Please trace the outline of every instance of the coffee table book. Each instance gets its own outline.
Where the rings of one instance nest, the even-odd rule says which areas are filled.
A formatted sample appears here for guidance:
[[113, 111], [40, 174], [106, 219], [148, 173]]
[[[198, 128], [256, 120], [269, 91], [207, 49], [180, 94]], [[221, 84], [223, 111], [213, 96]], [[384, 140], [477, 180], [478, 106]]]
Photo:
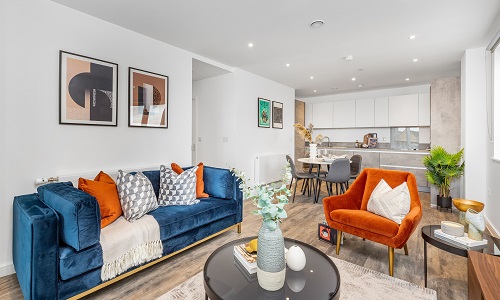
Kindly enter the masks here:
[[234, 253], [235, 261], [237, 261], [249, 274], [253, 274], [257, 272], [257, 268], [256, 255], [254, 254], [249, 254], [245, 249], [245, 244], [241, 245], [234, 246]]
[[469, 238], [465, 232], [463, 236], [458, 237], [444, 233], [441, 229], [436, 229], [434, 232], [435, 236], [439, 238], [457, 245], [466, 247], [467, 249], [481, 246], [486, 245], [487, 245], [487, 241], [488, 240], [484, 239], [481, 241], [474, 240]]

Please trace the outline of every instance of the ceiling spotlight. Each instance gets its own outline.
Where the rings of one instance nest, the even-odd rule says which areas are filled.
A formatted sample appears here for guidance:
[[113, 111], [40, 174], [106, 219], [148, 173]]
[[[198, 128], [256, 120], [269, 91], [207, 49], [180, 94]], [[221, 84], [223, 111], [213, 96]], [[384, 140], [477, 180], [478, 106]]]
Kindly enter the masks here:
[[358, 86], [359, 88], [363, 87], [363, 84], [359, 84]]
[[290, 67], [290, 64], [288, 63], [287, 62], [286, 67]]
[[412, 60], [414, 61], [412, 62], [418, 62], [418, 58], [416, 58]]
[[411, 79], [409, 78], [404, 79], [407, 81], [408, 81]]
[[312, 21], [309, 26], [314, 29], [315, 28], [319, 28], [323, 26], [324, 25], [324, 21], [322, 20], [314, 20], [316, 21]]
[[310, 76], [311, 81], [313, 79], [315, 78], [312, 76]]
[[353, 81], [355, 81], [357, 79], [354, 77], [350, 79]]
[[254, 46], [253, 43], [250, 43], [249, 42], [248, 47], [252, 48]]
[[344, 58], [346, 61], [350, 61], [354, 59], [355, 58], [351, 55], [349, 55]]
[[315, 93], [318, 91], [314, 90], [314, 94]]
[[416, 35], [412, 35], [408, 37], [411, 41], [412, 40], [416, 38]]

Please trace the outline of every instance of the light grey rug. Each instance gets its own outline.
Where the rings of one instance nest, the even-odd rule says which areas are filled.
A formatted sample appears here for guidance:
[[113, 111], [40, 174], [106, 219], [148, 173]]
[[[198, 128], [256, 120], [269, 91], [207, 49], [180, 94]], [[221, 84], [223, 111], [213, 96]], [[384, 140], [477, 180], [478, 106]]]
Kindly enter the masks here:
[[[333, 261], [339, 270], [341, 279], [340, 293], [340, 299], [344, 300], [363, 299], [376, 299], [385, 300], [389, 299], [418, 300], [424, 299], [427, 300], [437, 299], [436, 291], [428, 288], [424, 288], [415, 284], [380, 273], [336, 258], [330, 257]], [[200, 272], [176, 287], [167, 293], [158, 298], [158, 300], [178, 300], [182, 299], [197, 300], [204, 300], [203, 274]]]

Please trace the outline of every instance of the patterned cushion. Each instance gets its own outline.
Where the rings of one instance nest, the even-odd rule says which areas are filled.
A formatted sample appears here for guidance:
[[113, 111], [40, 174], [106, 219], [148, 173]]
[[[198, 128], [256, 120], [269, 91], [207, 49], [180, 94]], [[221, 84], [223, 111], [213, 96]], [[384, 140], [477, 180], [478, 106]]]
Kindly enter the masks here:
[[382, 179], [381, 180], [374, 190], [373, 190], [367, 205], [367, 209], [368, 211], [389, 219], [399, 224], [400, 224], [410, 209], [410, 194], [406, 181], [393, 189]]
[[125, 220], [132, 222], [140, 218], [147, 213], [156, 209], [158, 205], [152, 184], [146, 176], [142, 172], [138, 172], [134, 175], [125, 173], [120, 169], [117, 179], [117, 187], [122, 208]]
[[200, 202], [196, 198], [196, 174], [197, 166], [183, 172], [179, 175], [172, 170], [167, 168], [163, 165], [160, 166], [160, 186], [158, 203], [162, 206], [171, 205], [192, 205]]

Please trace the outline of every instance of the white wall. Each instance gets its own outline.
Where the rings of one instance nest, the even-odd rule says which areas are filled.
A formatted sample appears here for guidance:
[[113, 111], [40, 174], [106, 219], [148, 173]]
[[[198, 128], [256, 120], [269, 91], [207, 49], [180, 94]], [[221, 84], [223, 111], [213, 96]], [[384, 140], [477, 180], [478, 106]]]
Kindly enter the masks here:
[[[498, 200], [500, 196], [500, 187], [498, 184], [498, 178], [500, 178], [500, 163], [491, 159], [493, 156], [493, 145], [490, 141], [490, 136], [488, 133], [487, 113], [486, 106], [486, 93], [485, 48], [467, 49], [461, 61], [462, 74], [462, 146], [465, 150], [464, 159], [465, 163], [464, 186], [464, 198], [480, 201], [485, 203], [484, 213], [487, 220], [498, 234], [500, 227], [500, 217], [498, 213], [500, 210], [500, 204]], [[491, 196], [487, 195], [490, 188], [491, 190]]]
[[[184, 166], [191, 162], [191, 132], [192, 54], [182, 50], [46, 0], [26, 0], [22, 1], [2, 1], [2, 11], [6, 15], [0, 18], [9, 26], [1, 26], [0, 37], [5, 53], [0, 52], [2, 76], [7, 73], [6, 78], [0, 77], [0, 82], [6, 84], [0, 88], [2, 108], [1, 123], [1, 146], [0, 231], [0, 277], [12, 271], [12, 201], [14, 196], [35, 192], [34, 178], [117, 169], [153, 166], [174, 161]], [[59, 50], [65, 50], [119, 64], [118, 103], [118, 127], [58, 125]], [[169, 76], [169, 129], [127, 128], [128, 67], [134, 67]]]

